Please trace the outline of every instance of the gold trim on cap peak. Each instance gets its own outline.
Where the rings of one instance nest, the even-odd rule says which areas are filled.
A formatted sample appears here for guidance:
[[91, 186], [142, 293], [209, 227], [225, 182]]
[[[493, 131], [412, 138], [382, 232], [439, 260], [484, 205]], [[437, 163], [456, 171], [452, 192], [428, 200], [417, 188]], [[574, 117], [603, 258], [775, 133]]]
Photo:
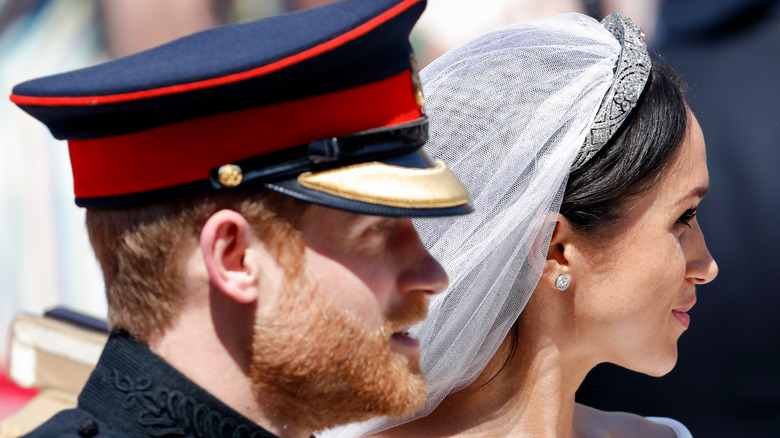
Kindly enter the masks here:
[[470, 201], [468, 191], [442, 161], [436, 159], [436, 167], [422, 169], [395, 166], [377, 162], [363, 163], [315, 173], [307, 172], [298, 175], [298, 182], [305, 188], [352, 200], [378, 205], [403, 208], [444, 208], [465, 205]]

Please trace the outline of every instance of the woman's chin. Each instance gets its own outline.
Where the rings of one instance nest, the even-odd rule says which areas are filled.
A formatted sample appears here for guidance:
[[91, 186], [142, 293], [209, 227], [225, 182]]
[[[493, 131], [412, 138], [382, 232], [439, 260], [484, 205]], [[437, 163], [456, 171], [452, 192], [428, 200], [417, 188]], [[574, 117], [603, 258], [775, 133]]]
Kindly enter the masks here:
[[675, 367], [677, 360], [677, 346], [676, 342], [671, 349], [648, 358], [648, 357], [643, 358], [637, 354], [637, 360], [634, 360], [629, 366], [621, 365], [630, 370], [650, 376], [655, 377], [661, 377], [667, 374]]
[[643, 373], [652, 377], [661, 377], [669, 373], [674, 367], [676, 362], [668, 366], [662, 367], [664, 366], [660, 366], [654, 369], [645, 372]]

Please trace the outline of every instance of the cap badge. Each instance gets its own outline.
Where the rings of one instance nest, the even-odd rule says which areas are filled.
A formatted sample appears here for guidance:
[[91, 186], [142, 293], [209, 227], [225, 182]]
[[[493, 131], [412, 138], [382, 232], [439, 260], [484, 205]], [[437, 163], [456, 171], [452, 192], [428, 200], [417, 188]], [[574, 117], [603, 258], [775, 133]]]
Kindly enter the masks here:
[[221, 184], [226, 187], [236, 187], [242, 182], [243, 176], [242, 170], [239, 166], [232, 164], [227, 164], [221, 166], [218, 171], [218, 179]]

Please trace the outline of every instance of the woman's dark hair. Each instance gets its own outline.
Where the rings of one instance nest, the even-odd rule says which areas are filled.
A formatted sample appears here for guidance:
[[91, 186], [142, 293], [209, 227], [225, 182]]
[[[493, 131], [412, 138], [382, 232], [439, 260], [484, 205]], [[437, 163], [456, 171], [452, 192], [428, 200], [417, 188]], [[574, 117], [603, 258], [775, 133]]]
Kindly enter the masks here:
[[684, 87], [680, 77], [670, 68], [657, 60], [653, 64], [648, 81], [637, 105], [620, 128], [599, 152], [581, 167], [570, 174], [560, 211], [569, 221], [574, 230], [600, 237], [605, 237], [620, 229], [618, 225], [623, 208], [628, 200], [652, 187], [677, 150], [685, 134], [688, 124], [688, 111], [684, 99]]

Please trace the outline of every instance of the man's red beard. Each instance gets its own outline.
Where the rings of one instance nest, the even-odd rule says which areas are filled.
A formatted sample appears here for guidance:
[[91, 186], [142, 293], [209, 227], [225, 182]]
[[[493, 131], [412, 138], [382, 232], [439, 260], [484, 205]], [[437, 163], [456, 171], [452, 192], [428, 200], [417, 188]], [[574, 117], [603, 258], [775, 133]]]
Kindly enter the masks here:
[[291, 286], [290, 282], [272, 315], [260, 315], [255, 327], [250, 374], [255, 394], [266, 411], [285, 423], [312, 431], [381, 416], [399, 417], [410, 415], [423, 406], [427, 392], [425, 382], [419, 367], [419, 357], [411, 358], [390, 351], [390, 339], [393, 332], [406, 328], [424, 318], [427, 313], [428, 301], [422, 294], [408, 294], [403, 308], [393, 309], [381, 328], [370, 331], [353, 315], [317, 292], [317, 287], [310, 285]]

